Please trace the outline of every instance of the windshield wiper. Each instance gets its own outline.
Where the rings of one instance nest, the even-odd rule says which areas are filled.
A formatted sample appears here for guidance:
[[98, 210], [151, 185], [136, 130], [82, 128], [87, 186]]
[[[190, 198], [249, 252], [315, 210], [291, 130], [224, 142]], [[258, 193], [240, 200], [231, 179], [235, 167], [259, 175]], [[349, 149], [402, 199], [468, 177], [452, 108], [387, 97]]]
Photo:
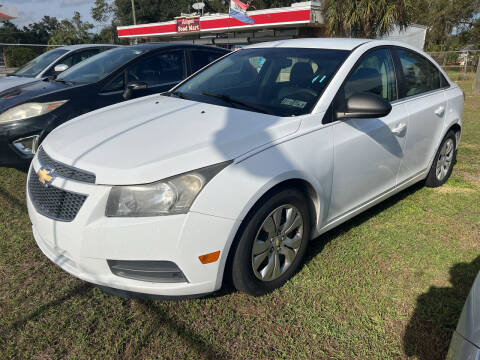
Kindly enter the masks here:
[[179, 91], [172, 91], [174, 92], [169, 92], [169, 96], [174, 95], [182, 99], [186, 99], [188, 98], [184, 95], [185, 94]]
[[218, 94], [206, 91], [202, 91], [203, 95], [221, 99], [222, 100], [233, 104], [237, 104], [255, 111], [258, 112], [272, 115], [273, 113], [265, 109], [252, 104], [247, 103], [237, 99], [233, 98], [228, 95], [224, 94]]

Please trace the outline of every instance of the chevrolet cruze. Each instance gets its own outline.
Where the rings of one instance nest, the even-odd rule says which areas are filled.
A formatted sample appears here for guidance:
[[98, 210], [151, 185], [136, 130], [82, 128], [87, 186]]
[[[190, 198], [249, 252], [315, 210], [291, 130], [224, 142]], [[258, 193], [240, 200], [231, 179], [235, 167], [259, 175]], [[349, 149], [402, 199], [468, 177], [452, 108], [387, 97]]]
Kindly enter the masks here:
[[218, 290], [228, 278], [238, 290], [254, 295], [262, 295], [282, 285], [299, 269], [310, 240], [390, 196], [419, 181], [433, 187], [444, 184], [451, 174], [461, 133], [464, 96], [460, 89], [428, 55], [404, 44], [387, 41], [348, 39], [298, 39], [253, 45], [225, 56], [194, 74], [168, 92], [132, 100], [85, 114], [60, 126], [46, 138], [30, 166], [27, 188], [28, 208], [37, 244], [48, 258], [69, 273], [119, 295], [132, 296], [140, 294], [171, 296], [200, 295]]

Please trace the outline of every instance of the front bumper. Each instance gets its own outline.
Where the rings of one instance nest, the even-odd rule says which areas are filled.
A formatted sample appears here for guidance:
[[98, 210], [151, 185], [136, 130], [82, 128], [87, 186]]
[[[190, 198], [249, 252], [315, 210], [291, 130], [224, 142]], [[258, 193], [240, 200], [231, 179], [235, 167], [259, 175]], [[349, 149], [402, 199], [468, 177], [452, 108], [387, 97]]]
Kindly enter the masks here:
[[455, 331], [453, 335], [448, 353], [446, 359], [449, 360], [476, 360], [480, 359], [480, 348], [479, 348], [464, 338], [456, 331]]
[[[155, 295], [172, 296], [183, 296], [209, 293], [221, 288], [224, 267], [229, 247], [241, 221], [228, 219], [192, 212], [180, 215], [137, 218], [109, 218], [105, 216], [105, 208], [111, 186], [88, 184], [56, 177], [51, 185], [65, 190], [89, 195], [72, 222], [57, 221], [44, 216], [37, 212], [27, 192], [27, 204], [35, 239], [42, 252], [52, 261], [66, 271], [78, 278], [101, 286], [131, 292]], [[135, 280], [114, 275], [107, 264], [107, 260], [166, 261], [174, 262], [182, 271], [188, 281], [180, 283], [161, 283]], [[220, 259], [214, 263], [202, 264], [199, 259], [200, 255], [213, 252], [221, 250]], [[35, 157], [29, 171], [37, 171], [40, 166]]]
[[25, 155], [13, 146], [15, 140], [35, 135], [39, 136], [40, 141], [45, 137], [49, 130], [51, 124], [54, 119], [48, 114], [45, 115], [23, 120], [16, 122], [4, 124], [0, 124], [0, 165], [11, 165], [26, 164], [31, 161], [34, 155]]

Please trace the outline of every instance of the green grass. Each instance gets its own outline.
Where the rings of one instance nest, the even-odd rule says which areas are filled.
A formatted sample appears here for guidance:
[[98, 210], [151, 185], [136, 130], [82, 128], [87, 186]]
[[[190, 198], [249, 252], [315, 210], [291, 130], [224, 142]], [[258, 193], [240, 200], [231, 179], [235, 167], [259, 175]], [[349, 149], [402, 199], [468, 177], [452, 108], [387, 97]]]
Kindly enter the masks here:
[[126, 300], [106, 295], [100, 290], [70, 276], [48, 261], [34, 243], [25, 206], [25, 173], [11, 168], [0, 168], [0, 358], [41, 359], [57, 358], [80, 359], [90, 358], [235, 359], [277, 358], [294, 359], [397, 359], [402, 358], [441, 359], [445, 356], [452, 333], [473, 280], [480, 266], [480, 97], [472, 97], [471, 82], [460, 82], [467, 94], [463, 137], [453, 175], [445, 186], [435, 189], [414, 186], [315, 240], [301, 271], [281, 289], [261, 298], [255, 298], [227, 290], [210, 298], [165, 302]]

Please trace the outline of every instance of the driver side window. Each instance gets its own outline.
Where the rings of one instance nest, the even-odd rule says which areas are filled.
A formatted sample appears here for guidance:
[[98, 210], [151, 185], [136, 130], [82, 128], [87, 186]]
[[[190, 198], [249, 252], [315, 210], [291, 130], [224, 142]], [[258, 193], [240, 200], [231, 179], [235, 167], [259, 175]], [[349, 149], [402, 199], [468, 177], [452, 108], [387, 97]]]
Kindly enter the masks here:
[[138, 61], [130, 67], [129, 66], [127, 77], [129, 82], [127, 83], [136, 81], [143, 82], [151, 86], [162, 84], [178, 82], [182, 80], [186, 77], [184, 54], [184, 50], [176, 50], [147, 57]]
[[388, 49], [380, 49], [369, 53], [357, 66], [344, 85], [345, 100], [355, 93], [366, 92], [381, 96], [388, 101], [392, 101], [397, 100], [397, 90], [395, 72], [393, 62]]

